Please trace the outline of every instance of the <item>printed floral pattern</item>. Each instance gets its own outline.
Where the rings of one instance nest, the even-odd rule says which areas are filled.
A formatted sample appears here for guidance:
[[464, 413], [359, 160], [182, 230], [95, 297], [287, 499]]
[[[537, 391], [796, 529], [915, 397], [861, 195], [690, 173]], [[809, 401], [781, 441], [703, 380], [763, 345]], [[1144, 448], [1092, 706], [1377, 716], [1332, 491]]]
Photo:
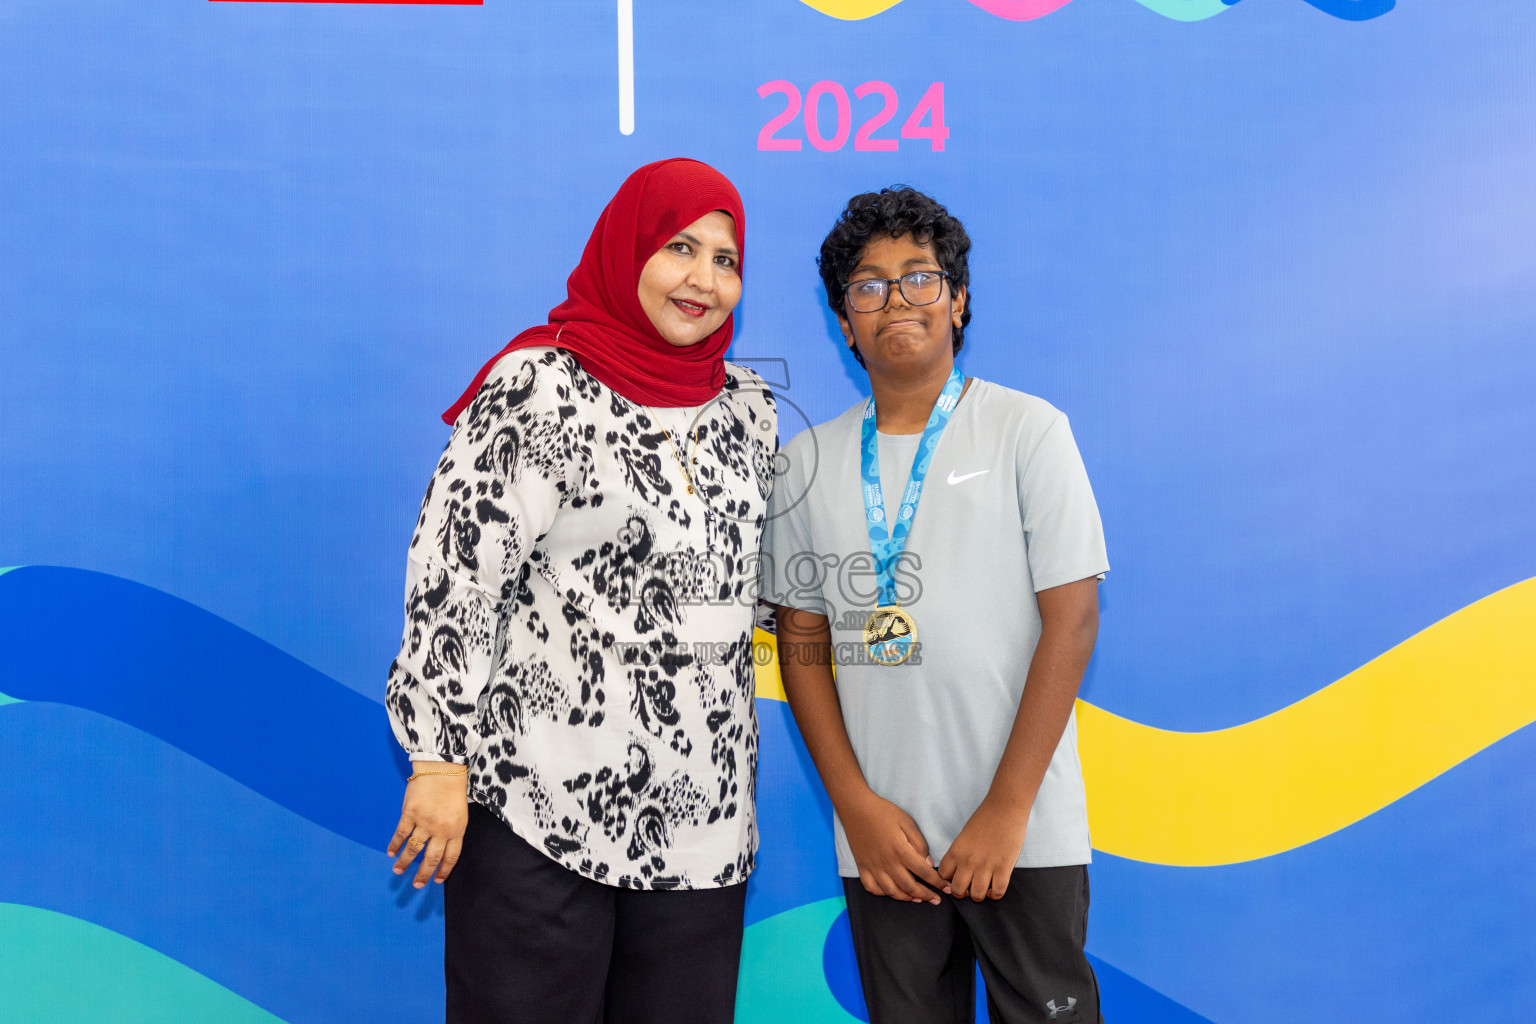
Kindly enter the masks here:
[[[562, 865], [599, 881], [630, 888], [697, 888], [739, 883], [751, 872], [756, 841], [753, 783], [757, 750], [751, 635], [755, 618], [756, 559], [769, 497], [777, 432], [773, 399], [755, 374], [729, 364], [725, 389], [699, 413], [694, 495], [689, 494], [660, 416], [606, 389], [563, 350], [532, 347], [503, 358], [459, 421], [430, 481], [409, 549], [405, 634], [388, 679], [387, 702], [396, 736], [412, 756], [469, 764], [471, 796]], [[691, 449], [691, 432], [674, 430], [673, 437]]]

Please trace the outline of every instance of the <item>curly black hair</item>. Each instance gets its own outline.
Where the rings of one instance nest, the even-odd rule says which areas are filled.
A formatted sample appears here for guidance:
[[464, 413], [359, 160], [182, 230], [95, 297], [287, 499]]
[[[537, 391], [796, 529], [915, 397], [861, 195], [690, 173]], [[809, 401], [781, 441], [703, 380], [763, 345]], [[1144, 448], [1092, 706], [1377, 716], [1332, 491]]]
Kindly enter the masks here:
[[[940, 266], [947, 274], [952, 289], [967, 288], [967, 298], [959, 327], [953, 330], [953, 352], [958, 353], [962, 347], [964, 330], [973, 315], [969, 291], [968, 258], [971, 242], [961, 222], [934, 199], [911, 187], [898, 185], [853, 197], [823, 242], [817, 262], [829, 305], [838, 316], [844, 316], [844, 290], [867, 245], [876, 238], [910, 236], [919, 244], [932, 244]], [[862, 367], [865, 363], [856, 346], [851, 350]]]

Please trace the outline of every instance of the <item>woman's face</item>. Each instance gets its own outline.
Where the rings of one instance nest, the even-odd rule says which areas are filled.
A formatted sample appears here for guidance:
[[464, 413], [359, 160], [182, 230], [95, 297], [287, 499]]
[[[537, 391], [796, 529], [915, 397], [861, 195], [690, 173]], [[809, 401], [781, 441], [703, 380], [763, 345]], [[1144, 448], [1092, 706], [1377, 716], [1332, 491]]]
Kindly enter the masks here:
[[675, 346], [685, 347], [700, 343], [716, 331], [730, 314], [741, 297], [740, 256], [733, 218], [716, 210], [687, 225], [651, 256], [642, 270], [637, 287], [640, 304], [663, 339]]

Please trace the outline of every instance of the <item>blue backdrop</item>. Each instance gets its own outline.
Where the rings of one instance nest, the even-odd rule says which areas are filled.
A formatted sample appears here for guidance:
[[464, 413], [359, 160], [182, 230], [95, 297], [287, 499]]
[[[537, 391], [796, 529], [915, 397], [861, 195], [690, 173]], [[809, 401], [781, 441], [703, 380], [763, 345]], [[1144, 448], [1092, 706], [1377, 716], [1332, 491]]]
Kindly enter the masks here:
[[[0, 576], [0, 694], [5, 874], [0, 880], [0, 991], [26, 1020], [167, 1020], [169, 1005], [206, 1019], [312, 1022], [440, 1014], [438, 895], [403, 889], [382, 852], [397, 813], [401, 779], [379, 700], [400, 631], [404, 549], [446, 429], [437, 419], [486, 356], [556, 303], [599, 209], [633, 167], [672, 154], [708, 160], [738, 182], [751, 222], [734, 358], [783, 360], [784, 437], [859, 400], [864, 374], [841, 353], [812, 262], [819, 242], [849, 194], [903, 181], [939, 196], [971, 231], [974, 316], [962, 362], [966, 372], [1043, 396], [1069, 413], [1098, 495], [1114, 565], [1084, 698], [1137, 724], [1188, 733], [1237, 727], [1305, 699], [1446, 616], [1536, 575], [1536, 200], [1536, 6], [1519, 0], [747, 0], [639, 0], [624, 39], [627, 3], [368, 4], [0, 0], [0, 565], [25, 566]], [[1100, 854], [1090, 939], [1113, 1020], [1277, 1024], [1302, 1019], [1529, 1021], [1536, 1017], [1533, 714], [1506, 720], [1500, 741], [1334, 834], [1253, 860], [1203, 867]], [[837, 900], [826, 809], [782, 703], [763, 699], [762, 866], [752, 891], [742, 1019], [847, 1020], [862, 1013]], [[1509, 693], [1536, 693], [1530, 657], [1510, 655]]]

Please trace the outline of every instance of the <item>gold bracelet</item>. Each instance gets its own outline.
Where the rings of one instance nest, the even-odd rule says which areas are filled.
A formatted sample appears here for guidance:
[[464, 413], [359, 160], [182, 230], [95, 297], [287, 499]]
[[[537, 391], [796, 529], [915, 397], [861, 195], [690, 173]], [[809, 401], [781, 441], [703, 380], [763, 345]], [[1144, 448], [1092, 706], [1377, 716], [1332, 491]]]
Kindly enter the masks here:
[[446, 772], [448, 771], [416, 771], [407, 778], [407, 782], [413, 781], [418, 778], [424, 776], [445, 776], [454, 777], [467, 775], [468, 771], [468, 765], [463, 765], [460, 771]]

